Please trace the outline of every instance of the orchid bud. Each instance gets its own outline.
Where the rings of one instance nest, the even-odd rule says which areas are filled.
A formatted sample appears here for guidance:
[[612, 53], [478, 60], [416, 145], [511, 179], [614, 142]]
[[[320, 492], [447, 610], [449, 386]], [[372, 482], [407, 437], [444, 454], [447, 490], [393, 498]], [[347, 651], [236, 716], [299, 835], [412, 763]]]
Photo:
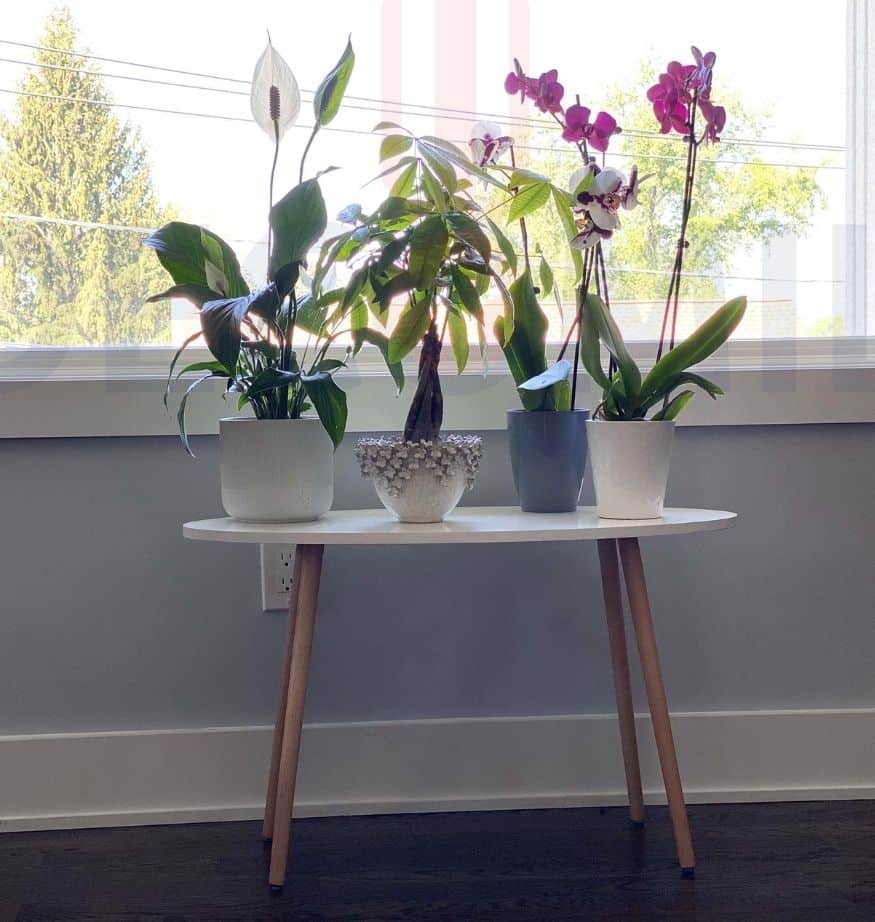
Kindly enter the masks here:
[[250, 99], [253, 118], [272, 140], [282, 137], [286, 129], [295, 123], [300, 111], [300, 92], [294, 75], [287, 63], [274, 48], [269, 40], [267, 46], [257, 62], [253, 76]]

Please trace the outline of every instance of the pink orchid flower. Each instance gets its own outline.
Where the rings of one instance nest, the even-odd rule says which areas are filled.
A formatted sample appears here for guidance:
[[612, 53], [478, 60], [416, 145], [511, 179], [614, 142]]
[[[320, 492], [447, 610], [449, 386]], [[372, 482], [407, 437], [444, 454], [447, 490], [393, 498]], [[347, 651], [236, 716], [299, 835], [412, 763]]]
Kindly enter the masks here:
[[587, 107], [576, 103], [567, 109], [565, 115], [565, 125], [562, 135], [565, 140], [575, 143], [585, 141], [597, 151], [606, 152], [611, 136], [621, 132], [614, 117], [604, 111], [600, 111], [593, 122], [589, 121], [591, 110]]
[[708, 100], [710, 93], [713, 67], [716, 61], [716, 53], [708, 52], [704, 55], [696, 46], [692, 46], [691, 51], [695, 61], [695, 66], [687, 80], [687, 86], [698, 91], [698, 98]]
[[723, 131], [726, 121], [726, 111], [724, 107], [711, 103], [710, 99], [706, 98], [704, 99], [700, 98], [698, 102], [700, 111], [706, 122], [705, 132], [703, 136], [706, 141], [713, 143], [721, 141], [719, 135]]
[[[660, 75], [658, 83], [650, 87], [647, 91], [647, 98], [652, 104], [655, 117], [660, 124], [661, 133], [667, 134], [673, 129], [682, 134], [687, 134], [689, 129], [687, 103], [689, 99], [683, 86], [671, 72], [667, 72]], [[672, 62], [669, 66], [670, 70], [677, 62]], [[683, 70], [682, 65], [676, 65]]]
[[474, 162], [482, 167], [495, 164], [511, 147], [513, 143], [513, 137], [501, 134], [501, 127], [496, 123], [488, 121], [479, 121], [472, 128], [469, 142]]
[[562, 111], [561, 101], [564, 94], [564, 86], [558, 82], [558, 71], [554, 69], [543, 73], [537, 78], [527, 77], [516, 58], [514, 64], [515, 69], [506, 76], [505, 83], [505, 90], [510, 94], [520, 93], [521, 102], [528, 98], [534, 101], [537, 108], [543, 112], [557, 112]]

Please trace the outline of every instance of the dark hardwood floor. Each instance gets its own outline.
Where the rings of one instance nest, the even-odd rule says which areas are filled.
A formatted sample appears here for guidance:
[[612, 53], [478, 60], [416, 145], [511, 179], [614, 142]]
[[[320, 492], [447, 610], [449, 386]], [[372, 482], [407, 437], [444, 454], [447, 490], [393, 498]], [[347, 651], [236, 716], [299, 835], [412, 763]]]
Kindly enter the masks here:
[[650, 808], [645, 829], [634, 829], [620, 808], [368, 817], [300, 820], [294, 825], [290, 875], [283, 893], [270, 894], [266, 882], [267, 850], [260, 842], [260, 824], [252, 822], [0, 835], [0, 920], [23, 922], [81, 920], [299, 920], [556, 920], [623, 919], [875, 920], [875, 801], [694, 806], [690, 810], [699, 863], [695, 880], [683, 880], [676, 865], [666, 808]]

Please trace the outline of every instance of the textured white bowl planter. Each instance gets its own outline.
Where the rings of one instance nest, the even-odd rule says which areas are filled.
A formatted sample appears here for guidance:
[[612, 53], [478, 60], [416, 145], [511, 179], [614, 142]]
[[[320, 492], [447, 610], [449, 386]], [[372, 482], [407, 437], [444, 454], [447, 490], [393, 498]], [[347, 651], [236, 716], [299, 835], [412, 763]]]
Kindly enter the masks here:
[[381, 502], [402, 522], [417, 523], [438, 523], [455, 508], [466, 489], [472, 487], [480, 462], [483, 440], [478, 436], [450, 435], [436, 442], [406, 442], [396, 437], [360, 439], [355, 450], [363, 475], [372, 479]]
[[622, 421], [588, 420], [586, 426], [598, 515], [604, 518], [627, 519], [661, 518], [669, 471], [674, 429], [674, 421]]
[[330, 509], [333, 501], [333, 446], [318, 417], [293, 420], [262, 420], [247, 418], [220, 419], [220, 462], [222, 503], [228, 516], [248, 522], [298, 522], [316, 520]]

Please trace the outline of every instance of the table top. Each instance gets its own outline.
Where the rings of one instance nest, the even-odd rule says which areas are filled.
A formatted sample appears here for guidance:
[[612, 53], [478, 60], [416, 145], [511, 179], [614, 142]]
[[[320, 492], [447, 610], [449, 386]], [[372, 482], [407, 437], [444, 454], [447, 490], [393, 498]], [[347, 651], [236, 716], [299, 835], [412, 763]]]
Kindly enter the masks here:
[[738, 518], [734, 512], [697, 509], [665, 509], [662, 518], [645, 520], [599, 519], [594, 507], [580, 507], [573, 513], [551, 514], [524, 513], [517, 507], [457, 507], [443, 523], [423, 524], [400, 523], [385, 509], [351, 510], [333, 510], [315, 522], [283, 524], [265, 524], [241, 522], [230, 518], [219, 518], [185, 523], [183, 530], [185, 537], [197, 540], [266, 544], [381, 545], [428, 544], [510, 543], [592, 540], [608, 538], [643, 537], [711, 531], [727, 528]]

